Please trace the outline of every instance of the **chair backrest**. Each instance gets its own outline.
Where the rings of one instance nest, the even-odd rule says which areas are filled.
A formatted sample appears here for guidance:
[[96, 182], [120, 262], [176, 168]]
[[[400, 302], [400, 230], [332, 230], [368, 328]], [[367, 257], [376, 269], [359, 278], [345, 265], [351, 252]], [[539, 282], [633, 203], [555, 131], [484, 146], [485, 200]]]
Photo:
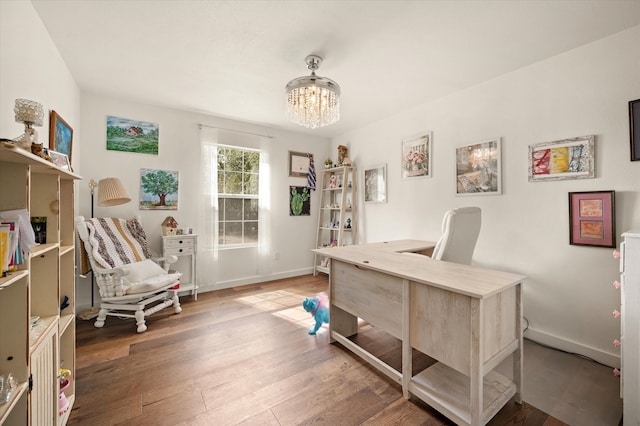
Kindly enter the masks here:
[[481, 226], [481, 209], [477, 207], [464, 207], [451, 210], [446, 212], [442, 224], [442, 235], [435, 247], [432, 256], [433, 259], [446, 261], [470, 265]]
[[128, 220], [117, 218], [94, 218], [86, 220], [81, 217], [77, 217], [76, 224], [78, 235], [83, 242], [91, 263], [95, 262], [100, 268], [113, 268], [141, 261], [152, 257], [144, 230], [137, 219]]

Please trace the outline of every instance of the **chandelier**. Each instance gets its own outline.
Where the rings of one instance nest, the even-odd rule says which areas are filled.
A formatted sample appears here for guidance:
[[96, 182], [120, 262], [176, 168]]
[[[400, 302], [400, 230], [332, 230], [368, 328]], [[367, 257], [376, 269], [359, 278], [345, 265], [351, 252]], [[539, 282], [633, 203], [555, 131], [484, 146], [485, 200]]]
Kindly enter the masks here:
[[310, 55], [305, 58], [308, 69], [312, 71], [310, 76], [304, 76], [292, 80], [286, 85], [287, 103], [287, 116], [293, 122], [311, 129], [323, 127], [337, 122], [340, 117], [340, 86], [335, 82], [328, 78], [316, 76], [315, 72], [323, 60], [320, 56]]

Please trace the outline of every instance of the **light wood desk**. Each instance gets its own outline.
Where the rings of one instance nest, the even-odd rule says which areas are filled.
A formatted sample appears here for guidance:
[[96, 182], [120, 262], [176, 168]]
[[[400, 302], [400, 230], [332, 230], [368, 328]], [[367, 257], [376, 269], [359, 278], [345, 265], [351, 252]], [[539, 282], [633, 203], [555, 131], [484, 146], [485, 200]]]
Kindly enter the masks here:
[[[330, 336], [402, 386], [404, 397], [416, 396], [458, 424], [471, 425], [485, 425], [514, 395], [517, 402], [521, 402], [523, 349], [521, 287], [525, 276], [435, 260], [417, 253], [430, 252], [435, 243], [413, 240], [398, 241], [313, 250], [331, 259], [329, 295], [330, 303]], [[358, 317], [402, 341], [403, 360], [401, 373], [375, 357], [348, 338], [358, 332]], [[412, 348], [439, 361], [417, 375], [412, 375]], [[513, 378], [508, 378], [492, 370], [513, 353]]]

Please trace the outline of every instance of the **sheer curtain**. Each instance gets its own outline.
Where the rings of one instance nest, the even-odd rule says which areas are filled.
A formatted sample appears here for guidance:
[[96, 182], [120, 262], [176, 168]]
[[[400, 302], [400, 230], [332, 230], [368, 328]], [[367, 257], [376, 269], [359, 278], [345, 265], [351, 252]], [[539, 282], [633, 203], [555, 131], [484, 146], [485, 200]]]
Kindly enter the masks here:
[[198, 222], [199, 240], [197, 278], [200, 286], [213, 286], [217, 283], [218, 243], [218, 210], [217, 153], [218, 133], [217, 129], [200, 126], [201, 152], [201, 172], [200, 191], [201, 195]]
[[[254, 265], [260, 276], [269, 276], [272, 272], [271, 247], [271, 222], [270, 171], [269, 156], [273, 138], [223, 129], [218, 129], [201, 125], [200, 129], [201, 151], [201, 193], [198, 225], [199, 239], [198, 264], [198, 281], [201, 286], [216, 287], [219, 275], [218, 212], [218, 185], [217, 154], [219, 145], [234, 146], [240, 148], [255, 149], [259, 150], [260, 154], [258, 239], [259, 243], [257, 247], [257, 265]], [[243, 268], [245, 272], [251, 268]]]

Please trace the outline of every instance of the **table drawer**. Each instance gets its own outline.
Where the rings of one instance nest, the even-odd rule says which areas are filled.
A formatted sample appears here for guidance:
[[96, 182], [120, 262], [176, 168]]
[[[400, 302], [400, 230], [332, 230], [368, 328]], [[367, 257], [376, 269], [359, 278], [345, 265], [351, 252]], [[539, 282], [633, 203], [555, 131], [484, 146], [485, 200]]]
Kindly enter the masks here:
[[188, 247], [186, 246], [184, 247], [177, 247], [165, 248], [164, 253], [166, 255], [175, 255], [179, 256], [184, 255], [191, 255], [195, 253], [195, 248], [192, 246]]
[[173, 238], [169, 239], [164, 240], [164, 247], [167, 249], [171, 248], [186, 247], [194, 247], [194, 239], [192, 238]]

